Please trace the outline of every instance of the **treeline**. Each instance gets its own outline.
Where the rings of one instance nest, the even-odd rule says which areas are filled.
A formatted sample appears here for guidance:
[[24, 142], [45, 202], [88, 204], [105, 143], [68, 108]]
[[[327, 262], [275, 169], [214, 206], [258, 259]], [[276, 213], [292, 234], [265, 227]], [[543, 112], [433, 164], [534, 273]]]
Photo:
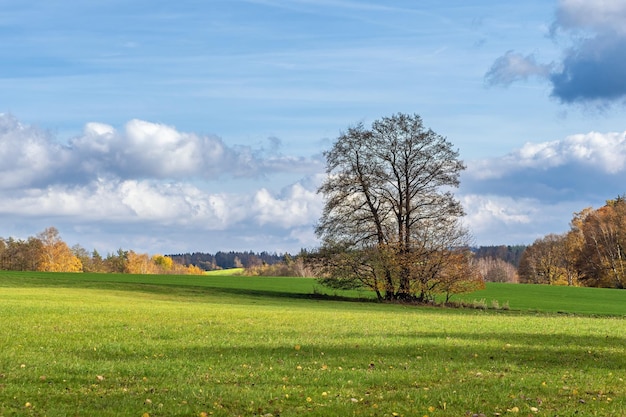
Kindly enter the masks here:
[[187, 266], [195, 266], [207, 271], [223, 269], [240, 268], [245, 268], [247, 269], [259, 267], [266, 265], [272, 265], [280, 263], [285, 260], [285, 254], [281, 255], [274, 253], [265, 252], [255, 253], [250, 251], [242, 252], [233, 251], [227, 252], [218, 251], [214, 254], [198, 252], [166, 255], [177, 263]]
[[0, 270], [28, 271], [67, 272], [94, 272], [111, 273], [158, 274], [162, 273], [173, 274], [203, 274], [202, 269], [194, 266], [187, 266], [175, 263], [169, 256], [141, 254], [133, 251], [120, 249], [115, 253], [110, 253], [103, 257], [95, 250], [89, 252], [78, 244], [71, 248], [62, 240], [56, 228], [50, 227], [34, 237], [30, 237], [25, 240], [10, 238], [0, 238]]
[[525, 245], [495, 245], [491, 246], [482, 246], [471, 249], [476, 259], [498, 259], [513, 265], [516, 269], [518, 267], [523, 253], [527, 246]]
[[[531, 246], [517, 245], [482, 246], [473, 248], [473, 263], [484, 281], [619, 288], [626, 288], [626, 196], [620, 196], [598, 209], [588, 208], [574, 214], [569, 232], [561, 234], [550, 234], [538, 239]], [[96, 250], [89, 252], [78, 244], [70, 248], [61, 238], [57, 229], [51, 226], [36, 236], [25, 239], [0, 238], [0, 270], [158, 274], [201, 274], [207, 270], [244, 268], [247, 275], [317, 276], [315, 269], [305, 260], [311, 255], [303, 251], [296, 256], [266, 252], [219, 252], [212, 254], [199, 252], [171, 255], [149, 255], [121, 249], [102, 257]]]
[[[128, 273], [143, 274], [201, 274], [205, 271], [235, 268], [244, 268], [245, 275], [290, 276], [317, 276], [316, 271], [305, 260], [310, 254], [303, 250], [298, 255], [280, 254], [263, 251], [258, 253], [250, 251], [219, 251], [214, 254], [199, 252], [169, 255], [151, 255], [121, 249], [103, 256], [96, 250], [89, 251], [79, 245], [70, 248], [61, 238], [57, 229], [51, 226], [37, 235], [24, 240], [11, 238], [0, 238], [0, 270], [68, 272]], [[518, 282], [517, 267], [525, 246], [482, 246], [473, 249], [474, 261], [484, 280], [490, 282]]]
[[520, 261], [519, 270], [520, 282], [540, 284], [565, 285], [578, 285], [594, 287], [617, 288], [621, 289], [626, 288], [626, 196], [620, 196], [615, 199], [606, 201], [605, 205], [599, 209], [588, 208], [574, 214], [569, 232], [562, 234], [550, 234], [538, 239], [526, 249]]
[[525, 245], [498, 245], [496, 246], [483, 246], [472, 248], [473, 261], [484, 281], [489, 282], [519, 283], [518, 266], [526, 247]]

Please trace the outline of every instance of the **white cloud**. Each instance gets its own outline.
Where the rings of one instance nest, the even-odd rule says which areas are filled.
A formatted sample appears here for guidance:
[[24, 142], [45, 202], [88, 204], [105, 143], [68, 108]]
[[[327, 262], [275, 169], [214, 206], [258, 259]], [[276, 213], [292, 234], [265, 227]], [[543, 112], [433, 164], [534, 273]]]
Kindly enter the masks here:
[[477, 232], [482, 232], [484, 229], [493, 224], [501, 224], [505, 225], [526, 224], [530, 223], [536, 211], [536, 200], [528, 199], [516, 199], [507, 196], [479, 195], [463, 195], [461, 201], [467, 211], [466, 222], [471, 225], [472, 229]]
[[582, 0], [560, 0], [557, 9], [555, 26], [569, 29], [590, 29], [596, 31], [604, 31], [611, 30], [620, 33], [626, 34], [626, 25], [623, 24], [626, 20], [626, 3], [622, 0], [602, 0], [598, 1]]
[[144, 224], [147, 228], [169, 226], [190, 230], [209, 231], [240, 227], [263, 227], [268, 225], [275, 229], [286, 230], [296, 227], [311, 227], [321, 213], [321, 201], [314, 191], [299, 183], [295, 183], [276, 195], [264, 188], [253, 194], [211, 194], [185, 183], [167, 183], [148, 180], [101, 180], [90, 184], [79, 186], [54, 185], [43, 189], [28, 189], [17, 193], [5, 193], [0, 201], [0, 213], [7, 217], [34, 218], [53, 217], [63, 221], [71, 220], [77, 224]]
[[520, 171], [529, 170], [545, 172], [551, 169], [568, 165], [577, 166], [584, 166], [595, 171], [611, 175], [619, 173], [626, 169], [626, 131], [604, 133], [594, 132], [572, 135], [560, 140], [536, 143], [528, 142], [521, 148], [502, 157], [472, 161], [468, 163], [467, 177], [480, 180], [501, 178]]
[[549, 233], [561, 233], [567, 230], [573, 213], [590, 206], [599, 207], [607, 200], [625, 192], [623, 179], [626, 168], [626, 132], [612, 132], [608, 133], [591, 132], [584, 134], [572, 135], [560, 140], [525, 144], [522, 148], [513, 151], [503, 157], [470, 161], [461, 181], [460, 196], [467, 213], [464, 220], [480, 244], [531, 243], [534, 239]]
[[296, 183], [277, 195], [264, 188], [252, 195], [240, 194], [213, 194], [204, 192], [190, 184], [132, 180], [116, 181], [101, 181], [83, 186], [64, 186], [56, 185], [43, 189], [28, 189], [16, 194], [6, 194], [0, 203], [0, 213], [10, 215], [72, 217], [80, 222], [133, 222], [187, 225], [201, 226], [205, 230], [223, 229], [240, 222], [251, 222], [262, 226], [268, 224], [285, 229], [313, 223], [319, 214], [321, 203], [314, 190], [308, 190]]
[[[61, 146], [51, 135], [35, 127], [24, 126], [11, 116], [0, 114], [0, 236], [8, 236], [14, 225], [27, 224], [34, 229], [30, 236], [51, 225], [61, 228], [65, 225], [78, 232], [95, 226], [103, 236], [113, 232], [120, 245], [129, 242], [164, 245], [178, 235], [187, 233], [194, 236], [195, 243], [203, 233], [213, 240], [216, 235], [233, 234], [233, 242], [255, 242], [255, 249], [265, 242], [272, 242], [286, 249], [298, 248], [311, 241], [304, 230], [312, 228], [321, 211], [321, 200], [316, 193], [321, 162], [315, 159], [280, 155], [280, 139], [270, 138], [269, 143], [257, 149], [239, 146], [227, 146], [219, 137], [180, 132], [170, 126], [138, 120], [129, 121], [121, 131], [102, 123], [88, 123], [81, 135]], [[249, 177], [264, 178], [261, 189], [250, 189]], [[306, 175], [301, 181], [289, 180], [291, 185], [283, 186], [294, 173]], [[165, 233], [157, 242], [145, 236]], [[146, 248], [162, 252], [168, 248]], [[260, 235], [266, 236], [265, 240], [257, 240]]]
[[67, 150], [52, 141], [47, 133], [38, 129], [23, 125], [16, 119], [10, 115], [0, 114], [0, 188], [17, 188], [33, 183], [39, 183], [59, 169], [67, 162], [69, 156]]
[[490, 194], [469, 194], [461, 196], [461, 201], [466, 210], [467, 214], [463, 221], [472, 233], [478, 245], [531, 244], [535, 239], [550, 233], [563, 233], [569, 230], [569, 224], [573, 213], [591, 205], [585, 200], [584, 196], [577, 200], [550, 202], [541, 199]]
[[77, 162], [90, 174], [99, 174], [111, 172], [122, 177], [180, 178], [193, 177], [214, 178], [227, 171], [229, 166], [234, 167], [230, 163], [236, 156], [234, 152], [226, 147], [220, 138], [213, 136], [203, 136], [179, 132], [171, 126], [134, 119], [126, 124], [123, 133], [110, 126], [98, 123], [90, 123], [86, 125], [83, 135], [72, 140], [70, 144]]
[[524, 80], [534, 76], [544, 78], [550, 74], [552, 65], [545, 65], [537, 63], [533, 55], [524, 56], [509, 50], [506, 54], [496, 59], [492, 66], [485, 76], [486, 81], [490, 85], [503, 85], [507, 86], [517, 81]]
[[315, 190], [306, 189], [302, 184], [294, 184], [287, 189], [279, 196], [273, 196], [268, 190], [264, 189], [259, 190], [256, 194], [253, 203], [256, 214], [256, 218], [260, 225], [268, 224], [278, 226], [287, 229], [293, 227], [305, 225], [310, 225], [312, 229], [314, 224], [322, 213], [322, 200]]
[[287, 156], [280, 154], [280, 140], [269, 137], [270, 147], [255, 149], [245, 146], [227, 146], [218, 136], [179, 132], [171, 126], [134, 119], [126, 124], [122, 132], [109, 125], [95, 122], [86, 124], [82, 134], [63, 146], [49, 134], [35, 127], [21, 125], [13, 116], [0, 114], [0, 188], [17, 187], [38, 187], [54, 184], [86, 184], [99, 178], [182, 180], [196, 179], [211, 180], [230, 177], [241, 178], [263, 177], [277, 173], [297, 173], [305, 175], [320, 171], [321, 163], [318, 159]]

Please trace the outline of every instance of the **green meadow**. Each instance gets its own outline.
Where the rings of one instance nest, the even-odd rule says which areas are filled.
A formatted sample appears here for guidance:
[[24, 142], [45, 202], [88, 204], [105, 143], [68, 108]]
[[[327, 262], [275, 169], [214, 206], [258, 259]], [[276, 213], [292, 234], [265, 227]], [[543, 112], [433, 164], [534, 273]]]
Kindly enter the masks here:
[[626, 291], [499, 284], [489, 285], [486, 290], [464, 296], [465, 300], [485, 300], [486, 306], [508, 303], [509, 309], [451, 309], [379, 304], [363, 293], [326, 291], [310, 279], [221, 276], [170, 276], [21, 273], [0, 271], [0, 416], [474, 416], [626, 416]]

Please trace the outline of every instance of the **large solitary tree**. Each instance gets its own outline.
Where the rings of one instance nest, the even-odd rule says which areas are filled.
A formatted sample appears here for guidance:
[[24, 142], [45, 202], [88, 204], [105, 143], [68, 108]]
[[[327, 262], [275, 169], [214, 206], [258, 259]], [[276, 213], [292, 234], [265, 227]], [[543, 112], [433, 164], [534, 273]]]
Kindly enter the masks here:
[[331, 150], [325, 152], [328, 177], [318, 190], [325, 198], [325, 207], [316, 231], [323, 243], [319, 254], [326, 285], [361, 286], [374, 290], [381, 299], [429, 300], [436, 294], [469, 287], [450, 283], [478, 283], [477, 273], [469, 265], [468, 247], [469, 237], [459, 220], [464, 213], [459, 201], [451, 193], [459, 184], [459, 176], [464, 167], [457, 150], [442, 136], [425, 127], [419, 115], [396, 114], [375, 121], [369, 130], [360, 123], [339, 136]]

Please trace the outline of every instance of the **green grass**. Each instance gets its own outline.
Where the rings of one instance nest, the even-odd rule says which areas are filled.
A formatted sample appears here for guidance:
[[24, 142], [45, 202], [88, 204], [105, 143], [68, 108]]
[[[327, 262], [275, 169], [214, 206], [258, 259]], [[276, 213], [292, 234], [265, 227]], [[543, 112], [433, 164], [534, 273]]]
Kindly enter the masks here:
[[508, 302], [511, 309], [526, 311], [596, 315], [612, 315], [626, 317], [626, 291], [622, 290], [559, 286], [488, 283], [486, 289], [465, 295], [460, 295], [452, 299], [463, 299], [469, 301], [484, 299], [487, 305], [491, 306], [494, 299], [501, 305]]
[[[45, 274], [0, 272], [0, 416], [142, 416], [145, 412], [152, 416], [279, 416], [464, 416], [473, 414], [523, 416], [626, 416], [626, 320], [612, 309], [613, 317], [595, 317], [598, 312], [570, 311], [579, 315], [563, 315], [530, 311], [531, 294], [525, 293], [523, 307], [511, 312], [423, 308], [311, 298], [315, 282], [306, 279]], [[504, 303], [508, 286], [495, 286], [496, 298]], [[583, 298], [608, 299], [602, 291], [585, 294]], [[469, 298], [490, 298], [491, 285], [486, 292]], [[526, 286], [510, 286], [511, 290], [526, 292]], [[508, 292], [512, 310], [518, 301]]]

